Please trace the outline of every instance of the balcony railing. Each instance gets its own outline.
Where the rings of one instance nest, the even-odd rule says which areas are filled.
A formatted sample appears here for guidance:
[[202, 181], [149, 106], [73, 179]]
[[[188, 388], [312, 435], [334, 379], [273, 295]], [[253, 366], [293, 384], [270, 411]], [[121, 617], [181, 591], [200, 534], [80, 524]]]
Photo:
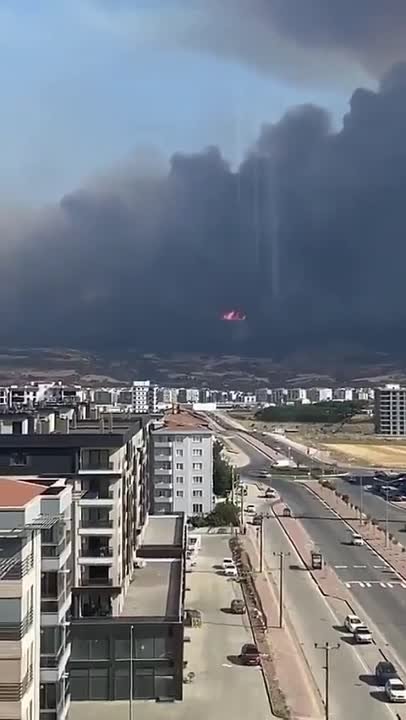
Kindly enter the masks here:
[[57, 598], [51, 596], [49, 597], [42, 595], [41, 602], [41, 613], [58, 613], [61, 607], [67, 599], [70, 593], [70, 587], [67, 585], [66, 589], [62, 590]]
[[31, 684], [33, 679], [33, 670], [31, 666], [22, 681], [18, 683], [0, 683], [0, 702], [18, 702], [21, 700]]
[[33, 567], [33, 555], [30, 555], [17, 562], [10, 564], [10, 567], [7, 571], [7, 559], [4, 560], [4, 572], [2, 575], [2, 581], [12, 581], [21, 580]]
[[85, 518], [80, 521], [79, 527], [84, 529], [93, 528], [113, 528], [113, 520], [108, 518], [104, 518], [94, 519]]
[[68, 647], [69, 643], [60, 648], [57, 655], [45, 655], [41, 654], [40, 659], [40, 665], [41, 669], [55, 669], [59, 667]]
[[103, 546], [98, 548], [82, 547], [80, 550], [80, 557], [113, 557], [113, 548]]
[[33, 609], [31, 609], [22, 620], [20, 623], [0, 623], [0, 641], [13, 641], [22, 639], [22, 638], [30, 628], [33, 622]]
[[59, 557], [65, 549], [67, 545], [70, 540], [70, 535], [62, 538], [58, 544], [54, 543], [42, 543], [41, 549], [42, 557], [47, 557], [51, 558], [55, 557]]
[[81, 580], [81, 586], [97, 586], [101, 587], [108, 586], [112, 586], [113, 582], [112, 579], [107, 577], [103, 578], [95, 578], [84, 575], [82, 575]]

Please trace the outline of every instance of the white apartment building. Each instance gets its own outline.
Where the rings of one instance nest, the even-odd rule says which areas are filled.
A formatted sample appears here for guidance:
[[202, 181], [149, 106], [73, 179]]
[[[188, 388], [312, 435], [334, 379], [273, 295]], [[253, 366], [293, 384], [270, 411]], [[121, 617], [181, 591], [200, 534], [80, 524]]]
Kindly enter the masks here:
[[297, 402], [299, 403], [307, 400], [307, 390], [302, 388], [287, 388], [287, 402]]
[[135, 414], [144, 413], [157, 413], [158, 395], [158, 387], [154, 385], [148, 380], [144, 381], [134, 381], [132, 387], [132, 410]]
[[314, 387], [307, 390], [307, 397], [310, 402], [314, 403], [321, 402], [325, 402], [332, 401], [333, 397], [333, 389], [328, 387]]
[[398, 384], [389, 384], [375, 390], [375, 432], [380, 435], [397, 436], [406, 436], [406, 388], [402, 387]]
[[71, 602], [70, 583], [68, 565], [71, 553], [70, 530], [71, 489], [60, 483], [49, 487], [39, 484], [39, 479], [32, 476], [29, 480], [0, 476], [0, 719], [18, 720], [66, 720], [70, 703], [70, 694], [66, 671], [70, 654], [67, 617]]
[[165, 415], [164, 427], [152, 431], [151, 456], [151, 472], [153, 483], [153, 513], [164, 514], [170, 512], [183, 512], [188, 516], [205, 514], [213, 510], [213, 434], [203, 420], [193, 413], [183, 411]]
[[333, 392], [333, 399], [339, 401], [352, 401], [354, 398], [354, 389], [352, 388], [344, 387], [342, 388], [335, 388]]

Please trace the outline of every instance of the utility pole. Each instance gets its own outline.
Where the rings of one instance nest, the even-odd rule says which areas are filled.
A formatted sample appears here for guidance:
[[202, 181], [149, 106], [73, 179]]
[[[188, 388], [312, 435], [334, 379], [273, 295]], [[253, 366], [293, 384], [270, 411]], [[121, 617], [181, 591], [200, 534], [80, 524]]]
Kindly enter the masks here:
[[129, 679], [129, 720], [132, 720], [133, 716], [133, 624], [130, 627], [130, 635], [129, 640], [130, 650], [129, 654], [130, 658]]
[[360, 480], [360, 524], [362, 527], [363, 523], [363, 478], [361, 475]]
[[244, 528], [244, 485], [241, 485], [240, 491], [240, 516], [241, 526], [243, 530]]
[[340, 644], [334, 645], [332, 646], [327, 642], [322, 645], [315, 642], [315, 648], [324, 651], [325, 655], [325, 714], [325, 720], [329, 720], [329, 686], [330, 664], [330, 652], [333, 650], [337, 650], [340, 648]]
[[264, 519], [262, 515], [261, 520], [261, 524], [259, 528], [257, 528], [257, 536], [259, 536], [259, 553], [260, 557], [259, 564], [259, 573], [262, 573], [264, 568]]
[[281, 552], [274, 552], [273, 555], [279, 557], [279, 628], [282, 629], [283, 627], [283, 585], [284, 565], [284, 561], [285, 557], [290, 557], [290, 552], [283, 553], [285, 552], [279, 551]]
[[388, 524], [389, 520], [389, 504], [388, 497], [389, 491], [387, 488], [385, 491], [386, 502], [385, 507], [385, 548], [389, 547], [388, 546], [389, 534], [389, 528]]
[[231, 501], [234, 506], [235, 504], [235, 496], [236, 476], [235, 469], [236, 468], [232, 467], [231, 476]]

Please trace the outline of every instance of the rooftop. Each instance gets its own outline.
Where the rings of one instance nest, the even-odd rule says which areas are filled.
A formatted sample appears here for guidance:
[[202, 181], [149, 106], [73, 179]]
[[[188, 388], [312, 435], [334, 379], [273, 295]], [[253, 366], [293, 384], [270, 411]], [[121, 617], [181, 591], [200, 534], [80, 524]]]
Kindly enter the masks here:
[[183, 410], [178, 412], [165, 414], [163, 419], [164, 425], [163, 427], [156, 431], [161, 433], [168, 430], [181, 431], [193, 431], [208, 432], [211, 434], [208, 423], [203, 418], [197, 414]]
[[20, 479], [17, 479], [4, 476], [0, 476], [0, 507], [23, 507], [27, 504], [34, 498], [42, 494], [47, 489], [44, 485], [27, 482]]
[[183, 521], [183, 515], [159, 515], [158, 516], [150, 515], [148, 519], [143, 541], [143, 546], [165, 546], [182, 545]]
[[179, 618], [181, 599], [181, 584], [182, 580], [181, 561], [171, 559], [169, 560], [149, 560], [144, 568], [140, 568], [136, 570], [125, 600], [122, 617], [156, 617]]

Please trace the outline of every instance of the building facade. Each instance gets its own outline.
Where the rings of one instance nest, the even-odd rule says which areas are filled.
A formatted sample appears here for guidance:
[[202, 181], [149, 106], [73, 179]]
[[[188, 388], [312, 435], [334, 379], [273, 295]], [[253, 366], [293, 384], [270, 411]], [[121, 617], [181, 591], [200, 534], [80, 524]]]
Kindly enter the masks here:
[[157, 412], [158, 400], [158, 387], [148, 380], [146, 381], [134, 381], [132, 388], [132, 409], [133, 413], [138, 414], [148, 413], [152, 414]]
[[191, 413], [183, 411], [165, 415], [164, 426], [152, 431], [151, 454], [151, 469], [153, 488], [153, 512], [157, 514], [165, 514], [169, 512], [183, 512], [187, 516], [205, 514], [213, 510], [213, 433], [200, 417]]
[[375, 432], [380, 435], [393, 436], [406, 436], [406, 389], [397, 384], [389, 384], [375, 390]]

